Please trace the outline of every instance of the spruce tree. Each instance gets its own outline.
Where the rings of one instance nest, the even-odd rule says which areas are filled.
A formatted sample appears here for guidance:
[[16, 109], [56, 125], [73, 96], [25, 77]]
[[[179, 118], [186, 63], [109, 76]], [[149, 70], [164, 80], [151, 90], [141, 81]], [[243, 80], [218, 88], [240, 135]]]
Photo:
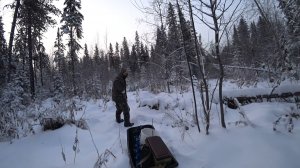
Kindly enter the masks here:
[[139, 35], [137, 31], [136, 30], [135, 37], [135, 47], [136, 61], [135, 59], [136, 63], [135, 62], [136, 66], [136, 75], [139, 74], [140, 70], [141, 66], [140, 68], [141, 52], [141, 44]]
[[108, 65], [106, 64], [104, 64], [104, 55], [103, 51], [99, 51], [98, 45], [97, 44], [95, 45], [94, 54], [92, 59], [93, 65], [93, 86], [95, 90], [93, 94], [95, 95], [95, 98], [100, 98], [101, 96], [101, 94], [102, 88], [100, 88], [106, 84], [106, 80], [108, 80], [109, 79], [105, 79], [105, 75], [109, 76], [108, 75], [108, 71], [107, 69]]
[[140, 58], [141, 56], [140, 65], [141, 67], [145, 67], [148, 66], [149, 60], [149, 56], [148, 49], [146, 45], [144, 46], [143, 42], [142, 44], [141, 42], [141, 51]]
[[[189, 23], [186, 20], [183, 13], [179, 7], [178, 12], [179, 18], [180, 20], [182, 41], [183, 43], [182, 45], [186, 47], [186, 53], [187, 61], [190, 63], [195, 61], [195, 47], [193, 43], [191, 30], [190, 27]], [[191, 66], [191, 70], [193, 75], [196, 74], [196, 70], [194, 66]]]
[[45, 52], [45, 48], [41, 42], [37, 47], [37, 52], [34, 56], [35, 60], [36, 83], [38, 87], [37, 92], [38, 99], [39, 98], [47, 98], [50, 94], [51, 84], [52, 72], [51, 74], [52, 69], [50, 66], [50, 60], [49, 55]]
[[137, 31], [136, 30], [135, 37], [135, 45], [134, 43], [135, 47], [138, 60], [139, 58], [140, 60], [141, 48], [141, 44], [139, 35]]
[[28, 52], [26, 51], [27, 49], [27, 43], [26, 31], [24, 27], [19, 27], [18, 31], [15, 37], [14, 51], [13, 52], [15, 53], [12, 53], [13, 55], [11, 62], [11, 68], [14, 67], [18, 66], [17, 65], [18, 59], [21, 63], [22, 69], [25, 70], [25, 69], [27, 70], [29, 69], [28, 62]]
[[238, 36], [240, 44], [240, 48], [239, 48], [241, 56], [241, 62], [238, 62], [243, 65], [250, 66], [252, 62], [251, 63], [252, 59], [251, 57], [249, 47], [250, 49], [250, 42], [249, 44], [250, 37], [248, 25], [245, 19], [242, 17], [240, 20], [238, 28]]
[[81, 71], [80, 69], [81, 79], [81, 85], [82, 89], [86, 95], [85, 94], [86, 98], [94, 97], [96, 92], [95, 92], [93, 80], [93, 66], [92, 59], [89, 52], [87, 45], [86, 43], [84, 46], [84, 54], [82, 58], [81, 67], [80, 65]]
[[65, 0], [64, 4], [65, 6], [63, 10], [62, 18], [61, 23], [62, 21], [62, 29], [64, 34], [68, 34], [69, 38], [68, 44], [69, 50], [68, 55], [71, 67], [72, 78], [71, 80], [72, 86], [72, 90], [74, 95], [77, 95], [78, 90], [77, 82], [76, 67], [78, 63], [78, 56], [77, 54], [81, 47], [78, 40], [79, 40], [83, 37], [82, 32], [83, 34], [82, 26], [82, 22], [84, 18], [82, 14], [81, 14], [79, 10], [81, 9], [81, 1], [79, 0]]
[[[162, 78], [161, 74], [165, 74], [164, 73], [164, 51], [165, 53], [164, 49], [166, 42], [165, 38], [164, 37], [164, 33], [162, 29], [158, 28], [157, 27], [156, 36], [156, 40], [153, 52], [151, 56], [152, 64], [151, 68], [153, 73], [156, 78]], [[156, 75], [160, 74], [159, 76]]]
[[17, 21], [18, 13], [19, 13], [20, 3], [21, 0], [16, 0], [15, 2], [15, 6], [12, 24], [11, 23], [11, 28], [9, 41], [8, 50], [8, 69], [7, 67], [8, 73], [7, 77], [8, 83], [11, 79], [11, 75], [15, 72], [12, 72], [14, 68], [12, 60], [13, 60], [12, 55], [13, 41], [15, 33], [15, 29]]
[[123, 53], [121, 59], [122, 62], [124, 67], [129, 67], [129, 62], [130, 52], [129, 48], [128, 43], [125, 37], [123, 38], [122, 47]]
[[84, 54], [82, 60], [82, 72], [81, 70], [82, 75], [84, 78], [89, 77], [91, 77], [88, 75], [92, 73], [92, 60], [88, 50], [87, 44], [85, 44], [84, 47]]
[[140, 80], [142, 85], [140, 86], [142, 87], [144, 87], [148, 86], [150, 80], [149, 71], [149, 52], [147, 46], [142, 43], [141, 44], [141, 60], [140, 64], [141, 76]]
[[251, 22], [250, 27], [250, 50], [251, 48], [250, 54], [253, 60], [252, 63], [256, 68], [258, 65], [258, 59], [259, 55], [258, 57], [259, 52], [258, 39], [258, 32], [257, 27], [255, 23], [256, 22]]
[[65, 95], [65, 86], [64, 82], [68, 73], [67, 72], [66, 62], [64, 54], [65, 48], [65, 47], [62, 40], [62, 36], [59, 28], [58, 27], [56, 39], [54, 45], [54, 78], [53, 86], [54, 90], [54, 100], [58, 103], [62, 100]]
[[232, 63], [233, 65], [237, 65], [239, 64], [239, 60], [241, 56], [240, 49], [240, 42], [237, 29], [235, 25], [234, 24], [233, 34], [232, 41], [232, 45], [234, 49], [234, 58]]
[[109, 50], [107, 54], [109, 61], [109, 66], [110, 74], [111, 76], [115, 76], [117, 73], [115, 68], [116, 66], [116, 61], [114, 57], [114, 52], [112, 44], [110, 42], [109, 46]]
[[95, 46], [93, 58], [93, 64], [94, 70], [93, 70], [96, 74], [99, 73], [100, 69], [99, 67], [101, 63], [100, 52], [98, 48], [97, 43]]
[[34, 69], [33, 50], [36, 49], [39, 44], [38, 42], [38, 38], [41, 39], [42, 35], [42, 34], [46, 32], [48, 27], [57, 23], [56, 22], [51, 16], [52, 14], [57, 15], [58, 15], [59, 11], [53, 4], [52, 6], [53, 0], [46, 1], [42, 0], [24, 0], [22, 4], [21, 5], [19, 16], [19, 23], [18, 21], [19, 26], [26, 28], [27, 43], [28, 55], [29, 72], [31, 93], [33, 99], [35, 96], [35, 86]]
[[260, 16], [257, 23], [258, 37], [259, 53], [260, 57], [259, 59], [260, 65], [264, 67], [265, 65], [265, 63], [270, 62], [269, 57], [270, 54], [272, 54], [272, 50], [274, 45], [272, 32], [270, 29], [269, 23], [264, 19]]
[[173, 68], [174, 66], [179, 67], [178, 65], [180, 65], [182, 60], [181, 59], [181, 54], [182, 50], [180, 50], [181, 45], [180, 42], [180, 34], [179, 30], [176, 16], [173, 5], [170, 3], [169, 2], [168, 9], [168, 14], [166, 19], [167, 33], [166, 52], [167, 61], [166, 62], [166, 69], [168, 78], [170, 78], [173, 72], [175, 71], [176, 74], [179, 74], [180, 70], [180, 68]]
[[113, 55], [115, 62], [114, 60], [115, 64], [115, 67], [114, 68], [117, 73], [121, 72], [120, 71], [121, 66], [120, 53], [119, 49], [119, 45], [116, 41], [115, 50], [114, 57]]
[[54, 45], [54, 57], [55, 69], [59, 72], [62, 77], [66, 75], [67, 71], [65, 56], [64, 55], [65, 47], [62, 40], [62, 35], [59, 28], [58, 27], [56, 39]]
[[167, 87], [169, 82], [168, 79], [168, 77], [166, 69], [166, 49], [167, 37], [165, 32], [164, 27], [157, 27], [156, 34], [156, 40], [153, 52], [151, 56], [151, 65], [150, 67], [152, 75], [154, 79], [154, 83], [156, 86], [156, 92], [159, 88], [159, 90], [164, 89], [165, 91], [165, 82], [167, 82]]
[[129, 63], [129, 67], [130, 71], [132, 74], [133, 79], [137, 79], [139, 71], [138, 62], [137, 63], [138, 57], [136, 49], [136, 46], [134, 45], [132, 45], [131, 54], [130, 53]]

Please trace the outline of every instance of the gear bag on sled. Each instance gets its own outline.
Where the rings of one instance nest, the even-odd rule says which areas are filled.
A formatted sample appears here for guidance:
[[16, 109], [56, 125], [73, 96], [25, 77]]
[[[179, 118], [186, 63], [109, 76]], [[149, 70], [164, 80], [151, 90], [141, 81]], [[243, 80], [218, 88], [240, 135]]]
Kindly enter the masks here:
[[132, 168], [173, 168], [178, 166], [178, 163], [161, 138], [155, 131], [154, 127], [151, 125], [142, 125], [134, 127], [127, 129], [127, 144], [130, 163]]

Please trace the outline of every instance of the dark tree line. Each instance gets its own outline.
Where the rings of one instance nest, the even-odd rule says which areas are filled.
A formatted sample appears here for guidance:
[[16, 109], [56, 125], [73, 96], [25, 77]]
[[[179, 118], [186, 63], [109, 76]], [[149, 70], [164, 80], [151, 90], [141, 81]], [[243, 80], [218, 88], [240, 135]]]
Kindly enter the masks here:
[[[297, 67], [296, 62], [300, 62], [296, 58], [300, 55], [288, 47], [292, 46], [288, 43], [291, 42], [290, 36], [286, 32], [286, 28], [283, 21], [267, 20], [260, 15], [256, 21], [247, 21], [242, 17], [236, 25], [234, 25], [230, 42], [223, 47], [222, 54], [225, 64], [234, 68], [228, 68], [226, 75], [228, 78], [232, 78], [244, 83], [254, 83], [262, 79], [269, 79], [270, 82], [274, 82], [279, 80], [283, 80], [289, 78], [299, 79], [299, 71], [297, 74]], [[294, 47], [298, 43], [293, 43]]]

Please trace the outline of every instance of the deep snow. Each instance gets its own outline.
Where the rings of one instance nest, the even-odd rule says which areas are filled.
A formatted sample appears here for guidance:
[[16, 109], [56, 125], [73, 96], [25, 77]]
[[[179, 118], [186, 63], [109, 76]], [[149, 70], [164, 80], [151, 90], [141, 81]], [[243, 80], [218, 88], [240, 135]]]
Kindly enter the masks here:
[[[128, 93], [129, 103], [131, 110], [131, 120], [136, 125], [153, 124], [157, 132], [162, 138], [179, 163], [179, 168], [278, 168], [300, 168], [300, 124], [299, 120], [293, 119], [295, 126], [291, 134], [287, 131], [284, 124], [279, 127], [279, 131], [273, 131], [273, 122], [277, 120], [279, 116], [291, 112], [291, 107], [297, 108], [294, 103], [274, 102], [252, 103], [242, 107], [249, 119], [254, 125], [254, 127], [233, 124], [241, 118], [237, 110], [226, 108], [226, 116], [227, 129], [222, 129], [219, 123], [218, 105], [213, 105], [212, 112], [210, 134], [205, 136], [204, 126], [201, 119], [201, 132], [199, 133], [197, 127], [193, 122], [193, 117], [194, 112], [191, 92], [181, 94], [177, 93], [168, 94], [162, 93], [156, 95], [144, 91]], [[61, 128], [54, 131], [50, 131], [42, 132], [40, 127], [36, 127], [36, 134], [13, 140], [13, 143], [5, 142], [0, 142], [0, 168], [89, 168], [93, 167], [98, 158], [97, 149], [101, 157], [107, 159], [106, 166], [110, 168], [130, 168], [127, 151], [126, 128], [121, 124], [115, 123], [115, 110], [114, 103], [110, 101], [105, 106], [102, 100], [80, 102], [85, 106], [82, 110], [77, 112], [77, 118], [83, 117], [87, 122], [91, 132], [92, 136], [88, 130], [83, 130], [72, 125], [66, 125]], [[225, 90], [227, 93], [238, 93], [247, 92], [247, 88], [239, 91], [229, 83]], [[75, 157], [73, 146], [76, 134], [76, 130], [78, 131], [79, 149]], [[152, 105], [156, 103], [160, 103], [160, 110], [155, 110], [151, 109], [146, 105]], [[44, 102], [45, 106], [51, 106], [51, 100]], [[66, 159], [66, 163], [62, 158], [62, 149]], [[106, 150], [113, 153], [104, 156]], [[200, 103], [198, 94], [197, 99], [199, 104]], [[94, 139], [96, 147], [92, 144]], [[203, 114], [198, 116], [202, 118]], [[197, 112], [201, 111], [200, 107]]]

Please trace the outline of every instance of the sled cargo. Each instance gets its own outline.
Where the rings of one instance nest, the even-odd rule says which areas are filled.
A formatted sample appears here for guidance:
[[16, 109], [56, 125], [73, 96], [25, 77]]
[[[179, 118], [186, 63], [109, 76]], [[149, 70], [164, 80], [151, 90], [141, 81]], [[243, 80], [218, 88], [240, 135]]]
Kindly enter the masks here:
[[156, 131], [152, 125], [142, 125], [135, 127], [129, 128], [127, 131], [127, 144], [129, 157], [131, 168], [150, 168], [154, 167], [167, 168], [173, 168], [178, 166], [178, 163], [166, 145], [163, 141], [160, 136], [155, 135], [154, 131]]

